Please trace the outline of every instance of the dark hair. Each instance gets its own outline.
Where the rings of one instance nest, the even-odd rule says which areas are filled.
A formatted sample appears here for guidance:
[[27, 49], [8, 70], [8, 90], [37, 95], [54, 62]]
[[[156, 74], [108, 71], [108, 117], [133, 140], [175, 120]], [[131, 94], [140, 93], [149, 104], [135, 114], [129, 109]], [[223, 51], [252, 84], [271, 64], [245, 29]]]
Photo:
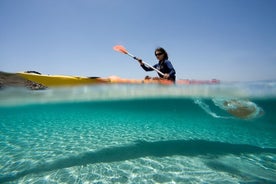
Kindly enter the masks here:
[[168, 55], [165, 49], [161, 47], [157, 47], [159, 48], [156, 48], [154, 53], [155, 55], [156, 51], [158, 51], [162, 53], [164, 53], [165, 57], [164, 57], [167, 61], [168, 59]]

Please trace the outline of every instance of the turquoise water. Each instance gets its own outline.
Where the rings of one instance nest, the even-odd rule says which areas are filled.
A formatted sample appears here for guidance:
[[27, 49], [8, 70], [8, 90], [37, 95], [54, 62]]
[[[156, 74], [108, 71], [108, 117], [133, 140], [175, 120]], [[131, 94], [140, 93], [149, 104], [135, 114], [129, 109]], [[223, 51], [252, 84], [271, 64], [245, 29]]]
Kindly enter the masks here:
[[[50, 89], [39, 91], [31, 91], [19, 88], [10, 88], [0, 90], [0, 183], [276, 183], [276, 117], [275, 113], [276, 101], [276, 82], [256, 82], [254, 83], [233, 83], [217, 85], [187, 86], [131, 85], [105, 85]], [[251, 110], [250, 114], [239, 116], [240, 113], [232, 114], [231, 110], [243, 111], [244, 108]]]

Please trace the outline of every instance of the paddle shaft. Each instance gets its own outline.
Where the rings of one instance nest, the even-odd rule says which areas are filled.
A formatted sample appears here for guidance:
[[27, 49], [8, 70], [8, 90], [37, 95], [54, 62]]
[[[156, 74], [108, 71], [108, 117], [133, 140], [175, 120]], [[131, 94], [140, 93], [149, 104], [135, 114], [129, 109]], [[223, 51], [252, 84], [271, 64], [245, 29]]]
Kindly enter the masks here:
[[[163, 73], [157, 69], [153, 67], [147, 63], [143, 61], [142, 61], [144, 64], [154, 70], [160, 74], [164, 76], [164, 73]], [[136, 57], [133, 55], [127, 52], [126, 54], [133, 58], [134, 59], [138, 61], [137, 57]]]

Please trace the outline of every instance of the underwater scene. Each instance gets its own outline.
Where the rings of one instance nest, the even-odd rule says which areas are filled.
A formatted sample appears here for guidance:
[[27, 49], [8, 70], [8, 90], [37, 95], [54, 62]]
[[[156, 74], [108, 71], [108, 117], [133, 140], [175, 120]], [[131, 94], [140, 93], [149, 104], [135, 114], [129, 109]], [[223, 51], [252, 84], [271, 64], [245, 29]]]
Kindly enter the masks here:
[[276, 183], [276, 81], [262, 81], [260, 82], [239, 82], [215, 84], [191, 85], [175, 85], [169, 86], [154, 84], [107, 84], [73, 87], [51, 88], [43, 90], [29, 90], [24, 88], [14, 87], [5, 88], [0, 90], [0, 183]]

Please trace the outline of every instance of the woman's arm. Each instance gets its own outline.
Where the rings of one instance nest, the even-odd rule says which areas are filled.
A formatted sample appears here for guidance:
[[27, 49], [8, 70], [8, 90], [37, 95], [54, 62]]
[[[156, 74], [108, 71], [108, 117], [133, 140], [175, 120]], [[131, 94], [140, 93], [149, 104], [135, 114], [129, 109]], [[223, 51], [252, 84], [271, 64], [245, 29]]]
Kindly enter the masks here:
[[170, 75], [171, 77], [175, 75], [176, 74], [175, 70], [173, 66], [169, 60], [167, 60], [166, 63], [167, 66], [170, 71], [169, 73], [169, 77]]
[[[139, 62], [141, 67], [146, 71], [153, 71], [153, 69], [149, 67], [148, 67], [143, 63], [142, 59], [137, 58], [138, 62]], [[154, 65], [153, 67], [155, 67]]]

